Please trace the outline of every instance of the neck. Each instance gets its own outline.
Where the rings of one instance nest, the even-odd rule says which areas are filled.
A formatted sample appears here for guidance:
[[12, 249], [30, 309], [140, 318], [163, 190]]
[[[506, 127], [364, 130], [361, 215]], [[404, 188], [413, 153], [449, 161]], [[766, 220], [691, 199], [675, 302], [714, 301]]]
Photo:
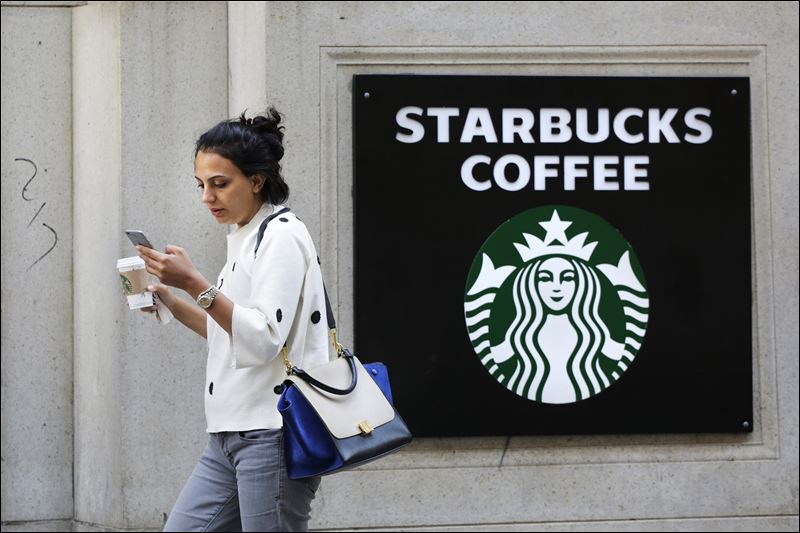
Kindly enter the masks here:
[[264, 204], [262, 203], [257, 203], [254, 208], [250, 212], [246, 219], [241, 222], [237, 223], [238, 228], [241, 228], [248, 224], [252, 219], [259, 211]]

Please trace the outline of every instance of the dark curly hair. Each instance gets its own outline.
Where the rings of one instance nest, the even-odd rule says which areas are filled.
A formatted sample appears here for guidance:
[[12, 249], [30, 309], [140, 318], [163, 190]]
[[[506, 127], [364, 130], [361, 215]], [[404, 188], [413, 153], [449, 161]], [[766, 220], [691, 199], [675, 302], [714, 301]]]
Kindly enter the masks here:
[[259, 192], [263, 201], [276, 205], [283, 204], [289, 198], [289, 188], [280, 173], [281, 168], [279, 162], [285, 152], [282, 143], [284, 126], [279, 126], [283, 116], [273, 107], [269, 107], [265, 114], [245, 119], [245, 111], [237, 118], [222, 121], [201, 135], [196, 143], [194, 156], [200, 151], [217, 154], [230, 160], [248, 178], [255, 175], [262, 175], [267, 179]]

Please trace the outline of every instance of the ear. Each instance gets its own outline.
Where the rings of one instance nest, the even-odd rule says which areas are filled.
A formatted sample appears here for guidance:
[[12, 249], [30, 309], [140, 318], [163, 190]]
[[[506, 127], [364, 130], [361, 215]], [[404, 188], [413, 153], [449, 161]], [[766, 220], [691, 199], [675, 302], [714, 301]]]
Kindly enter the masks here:
[[253, 192], [258, 193], [265, 186], [266, 182], [266, 177], [260, 174], [255, 174], [257, 175], [253, 175], [253, 185], [254, 189]]

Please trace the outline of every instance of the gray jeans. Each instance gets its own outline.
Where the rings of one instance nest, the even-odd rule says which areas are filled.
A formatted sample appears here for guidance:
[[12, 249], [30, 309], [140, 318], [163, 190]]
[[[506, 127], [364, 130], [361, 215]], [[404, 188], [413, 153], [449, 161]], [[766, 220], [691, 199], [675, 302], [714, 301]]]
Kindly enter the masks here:
[[240, 432], [212, 433], [203, 454], [179, 496], [165, 524], [164, 531], [307, 531], [311, 505], [322, 478], [316, 477], [300, 480], [289, 480], [285, 466], [281, 428]]

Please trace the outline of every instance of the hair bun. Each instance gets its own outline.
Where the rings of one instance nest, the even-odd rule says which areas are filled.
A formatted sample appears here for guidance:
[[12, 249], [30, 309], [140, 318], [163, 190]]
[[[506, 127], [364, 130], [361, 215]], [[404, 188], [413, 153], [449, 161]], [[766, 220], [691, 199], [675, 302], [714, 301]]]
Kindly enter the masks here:
[[273, 107], [269, 107], [263, 115], [258, 115], [252, 118], [245, 118], [245, 111], [239, 117], [240, 122], [255, 131], [269, 146], [276, 160], [281, 160], [284, 154], [284, 149], [282, 143], [284, 126], [280, 125], [282, 118], [278, 111]]
[[264, 136], [264, 138], [269, 145], [272, 150], [276, 160], [280, 161], [284, 154], [284, 149], [281, 140], [278, 135], [273, 133], [270, 133]]

